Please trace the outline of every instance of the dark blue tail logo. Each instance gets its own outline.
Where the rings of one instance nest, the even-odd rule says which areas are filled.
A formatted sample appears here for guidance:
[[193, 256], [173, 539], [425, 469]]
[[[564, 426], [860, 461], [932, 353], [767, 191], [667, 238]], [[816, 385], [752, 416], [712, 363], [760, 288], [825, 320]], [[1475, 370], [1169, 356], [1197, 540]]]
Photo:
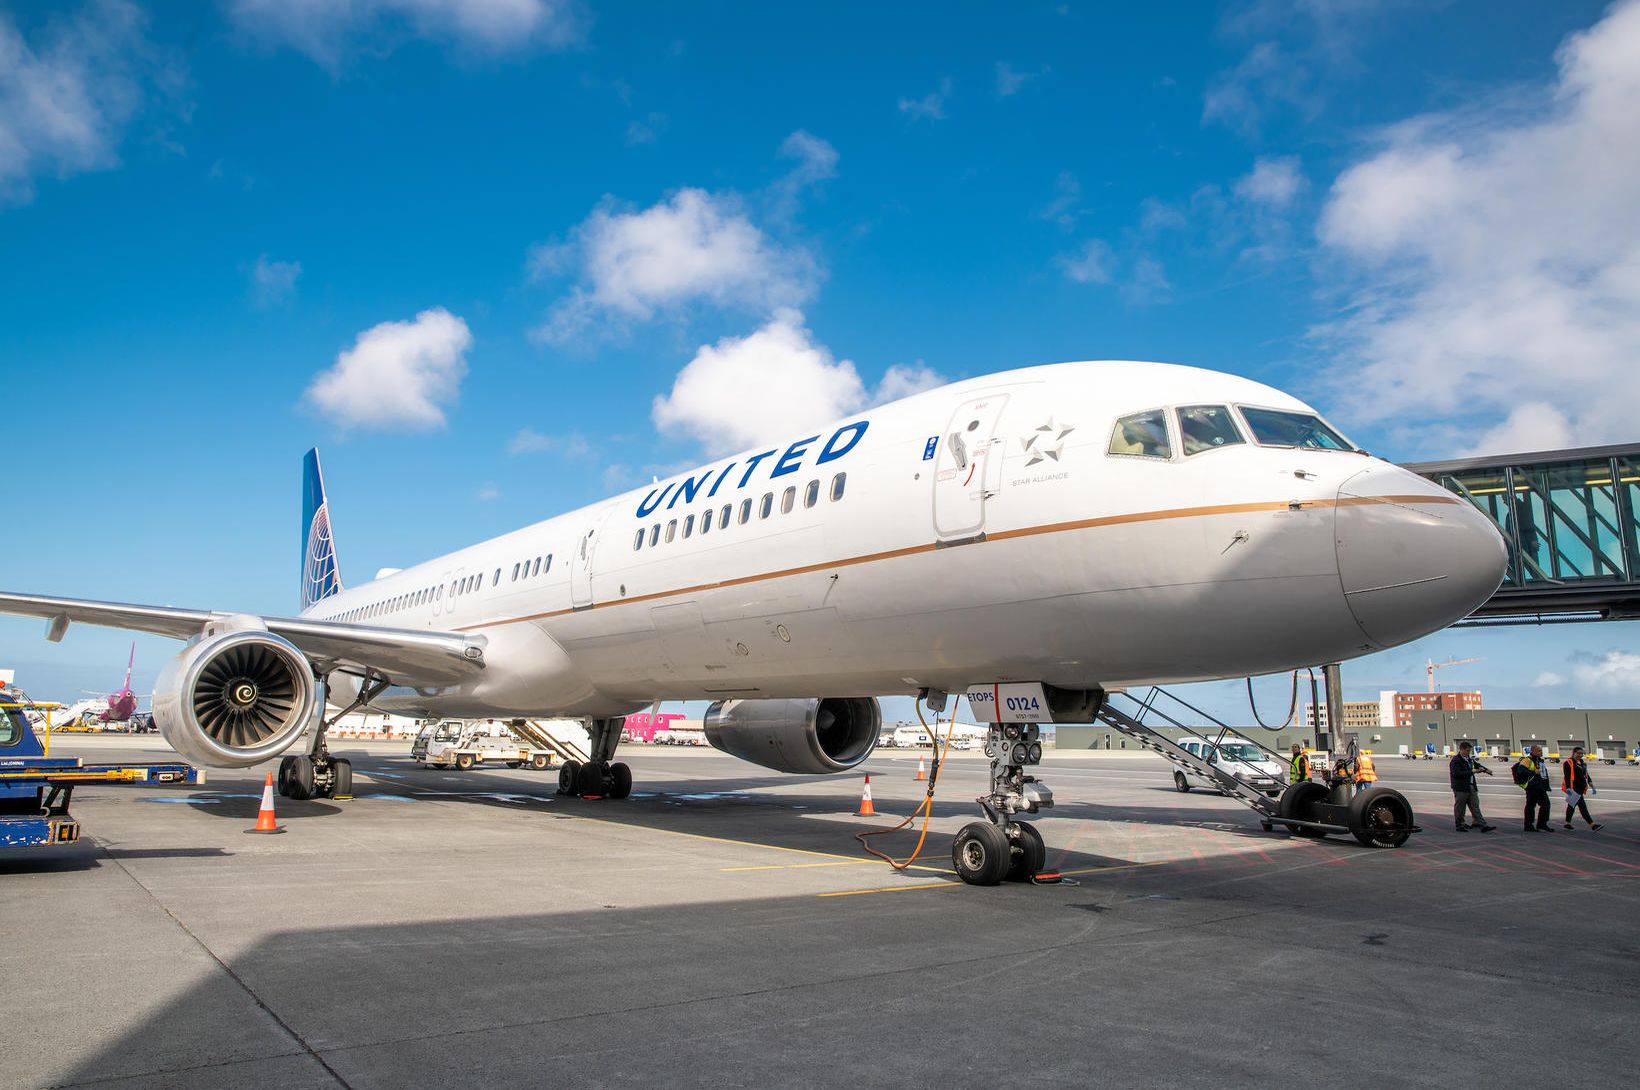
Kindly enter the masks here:
[[342, 588], [317, 450], [309, 450], [304, 459], [303, 488], [303, 518], [301, 608], [305, 611], [315, 603], [339, 592]]

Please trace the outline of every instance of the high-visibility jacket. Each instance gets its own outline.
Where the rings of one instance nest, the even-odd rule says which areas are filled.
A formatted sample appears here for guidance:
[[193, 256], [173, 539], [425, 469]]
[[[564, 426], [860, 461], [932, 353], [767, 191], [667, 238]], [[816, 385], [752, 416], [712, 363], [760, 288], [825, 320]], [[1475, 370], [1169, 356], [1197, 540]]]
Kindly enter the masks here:
[[1290, 783], [1296, 783], [1310, 778], [1309, 760], [1306, 753], [1301, 752], [1292, 756], [1290, 762]]
[[1354, 777], [1356, 783], [1371, 783], [1376, 781], [1377, 777], [1371, 756], [1363, 752], [1357, 758]]

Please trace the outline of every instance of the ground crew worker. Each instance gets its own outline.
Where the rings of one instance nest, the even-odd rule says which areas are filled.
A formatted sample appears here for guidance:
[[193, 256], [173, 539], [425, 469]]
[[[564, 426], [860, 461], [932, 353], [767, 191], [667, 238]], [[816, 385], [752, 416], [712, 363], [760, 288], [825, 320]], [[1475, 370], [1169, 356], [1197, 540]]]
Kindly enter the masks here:
[[1376, 773], [1372, 758], [1369, 753], [1361, 751], [1356, 758], [1354, 777], [1354, 791], [1357, 795], [1369, 788], [1377, 779]]
[[1310, 766], [1308, 757], [1300, 743], [1294, 743], [1291, 748], [1291, 754], [1289, 774], [1290, 784], [1310, 780]]
[[1524, 830], [1528, 832], [1537, 831], [1552, 831], [1549, 822], [1549, 779], [1541, 745], [1533, 745], [1518, 764], [1526, 773], [1521, 784], [1526, 794], [1524, 814]]
[[1563, 787], [1567, 804], [1564, 827], [1572, 830], [1574, 811], [1580, 812], [1592, 831], [1600, 829], [1602, 825], [1593, 821], [1586, 803], [1586, 796], [1593, 791], [1593, 783], [1588, 771], [1582, 746], [1573, 747], [1571, 757], [1563, 763]]
[[[1455, 797], [1454, 816], [1457, 831], [1463, 832], [1477, 826], [1483, 833], [1492, 831], [1496, 827], [1486, 822], [1480, 810], [1476, 772], [1493, 775], [1491, 770], [1474, 759], [1472, 744], [1467, 741], [1460, 741], [1457, 752], [1449, 762], [1449, 781]], [[1466, 809], [1474, 819], [1472, 824], [1465, 824]]]

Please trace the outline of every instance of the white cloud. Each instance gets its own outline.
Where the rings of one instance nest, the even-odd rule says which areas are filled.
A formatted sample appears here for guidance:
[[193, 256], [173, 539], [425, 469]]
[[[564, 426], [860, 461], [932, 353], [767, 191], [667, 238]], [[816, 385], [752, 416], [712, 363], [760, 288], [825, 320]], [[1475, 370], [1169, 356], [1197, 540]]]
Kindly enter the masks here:
[[1271, 158], [1261, 157], [1256, 160], [1252, 171], [1235, 182], [1232, 190], [1236, 196], [1247, 202], [1279, 208], [1289, 205], [1306, 185], [1296, 157], [1283, 157]]
[[1631, 652], [1613, 649], [1598, 658], [1589, 657], [1573, 665], [1573, 677], [1579, 686], [1605, 694], [1622, 694], [1640, 697], [1640, 653]]
[[353, 347], [340, 353], [332, 367], [316, 376], [305, 395], [312, 406], [344, 427], [391, 428], [438, 428], [445, 424], [444, 406], [452, 403], [467, 369], [465, 357], [473, 339], [465, 322], [441, 307], [421, 312], [412, 322], [383, 322], [359, 334]]
[[1030, 81], [1037, 78], [1042, 73], [1017, 71], [1008, 62], [1000, 61], [995, 64], [996, 83], [995, 87], [997, 96], [1002, 99], [1016, 94]]
[[1076, 283], [1085, 284], [1107, 284], [1111, 282], [1114, 256], [1109, 245], [1100, 239], [1090, 239], [1074, 254], [1060, 256], [1058, 261], [1066, 277]]
[[1555, 687], [1565, 684], [1566, 679], [1563, 675], [1550, 671], [1542, 671], [1533, 682], [1534, 687]]
[[655, 141], [667, 123], [667, 116], [663, 113], [651, 112], [642, 120], [634, 120], [629, 123], [626, 133], [626, 144], [630, 147], [634, 147]]
[[655, 398], [651, 417], [663, 433], [696, 438], [709, 454], [719, 454], [787, 437], [875, 404], [940, 384], [943, 380], [924, 365], [891, 368], [875, 391], [868, 390], [851, 360], [836, 360], [827, 348], [815, 342], [800, 313], [783, 308], [764, 326], [746, 337], [726, 337], [711, 345], [703, 345], [689, 364], [680, 371], [669, 394]]
[[782, 158], [795, 160], [795, 166], [768, 188], [768, 217], [776, 223], [787, 223], [797, 214], [800, 200], [805, 191], [835, 176], [839, 157], [835, 147], [827, 141], [804, 130], [796, 130], [787, 136], [777, 152]]
[[500, 498], [501, 493], [498, 487], [492, 483], [485, 483], [475, 492], [475, 499], [481, 502], [491, 502]]
[[1635, 361], [1640, 358], [1640, 138], [1640, 2], [1616, 4], [1596, 27], [1567, 39], [1558, 51], [1559, 79], [1524, 121], [1518, 109], [1420, 118], [1388, 130], [1383, 150], [1341, 174], [1333, 186], [1318, 232], [1354, 286], [1348, 316], [1317, 332], [1344, 358], [1334, 378], [1356, 417], [1372, 420], [1416, 414], [1421, 426], [1443, 415], [1476, 434], [1497, 422], [1479, 441], [1491, 447], [1582, 445], [1631, 439], [1640, 403]]
[[948, 78], [943, 78], [938, 89], [916, 99], [901, 97], [898, 101], [898, 110], [915, 120], [940, 120], [946, 117], [945, 106], [953, 88], [952, 81]]
[[1080, 216], [1081, 188], [1078, 180], [1071, 172], [1062, 170], [1056, 177], [1054, 198], [1037, 213], [1042, 218], [1065, 228], [1072, 227]]
[[621, 211], [606, 203], [575, 229], [568, 244], [539, 247], [532, 256], [532, 268], [540, 275], [578, 267], [580, 282], [552, 309], [545, 324], [534, 331], [541, 340], [560, 342], [576, 338], [606, 317], [631, 321], [648, 320], [661, 311], [677, 311], [696, 303], [763, 311], [799, 303], [811, 296], [817, 279], [816, 264], [805, 249], [779, 245], [749, 220], [737, 198], [689, 187], [642, 211]]
[[588, 457], [592, 452], [590, 445], [583, 436], [575, 432], [560, 436], [546, 435], [527, 427], [517, 432], [509, 441], [507, 451], [512, 456], [545, 452], [555, 452], [568, 459], [579, 459]]
[[117, 149], [129, 120], [140, 110], [153, 82], [175, 81], [177, 73], [162, 66], [146, 37], [147, 17], [140, 9], [122, 0], [101, 0], [86, 5], [73, 17], [60, 16], [44, 23], [27, 40], [11, 16], [0, 12], [0, 201], [25, 202], [33, 198], [32, 177], [46, 173], [62, 176], [117, 166]]
[[332, 68], [346, 56], [367, 48], [377, 53], [389, 50], [395, 40], [407, 34], [492, 53], [520, 52], [532, 48], [564, 48], [582, 39], [585, 21], [578, 4], [570, 0], [231, 0], [230, 11], [235, 22], [249, 33], [271, 43], [287, 45]]
[[296, 282], [302, 271], [300, 262], [271, 260], [264, 254], [259, 255], [250, 270], [251, 292], [252, 300], [257, 306], [268, 307], [285, 301], [294, 295]]
[[1202, 121], [1222, 123], [1249, 137], [1258, 133], [1265, 112], [1273, 105], [1296, 107], [1306, 114], [1313, 114], [1318, 108], [1318, 99], [1307, 68], [1293, 60], [1277, 41], [1263, 41], [1252, 47], [1234, 69], [1222, 74], [1211, 83], [1204, 96]]

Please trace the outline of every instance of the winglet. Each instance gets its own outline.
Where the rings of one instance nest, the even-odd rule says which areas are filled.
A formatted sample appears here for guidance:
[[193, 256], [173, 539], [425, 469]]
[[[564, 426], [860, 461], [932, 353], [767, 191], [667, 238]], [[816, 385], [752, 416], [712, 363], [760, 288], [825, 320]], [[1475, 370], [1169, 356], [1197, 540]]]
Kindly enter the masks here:
[[303, 481], [301, 607], [304, 612], [318, 601], [337, 593], [342, 589], [317, 449], [310, 449], [304, 457]]

